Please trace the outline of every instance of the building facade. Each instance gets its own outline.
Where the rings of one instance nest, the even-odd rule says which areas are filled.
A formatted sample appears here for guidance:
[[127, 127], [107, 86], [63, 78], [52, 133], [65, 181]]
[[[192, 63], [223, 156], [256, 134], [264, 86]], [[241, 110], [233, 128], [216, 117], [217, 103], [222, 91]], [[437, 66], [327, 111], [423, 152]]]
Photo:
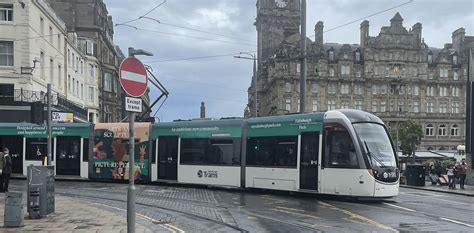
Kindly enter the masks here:
[[98, 110], [101, 111], [89, 112], [89, 116], [93, 117], [95, 114], [99, 113], [98, 122], [117, 122], [123, 119], [122, 108], [123, 101], [121, 100], [122, 92], [119, 81], [118, 71], [119, 65], [116, 48], [113, 42], [113, 33], [114, 35], [112, 16], [109, 15], [105, 4], [102, 0], [47, 0], [59, 16], [65, 23], [68, 31], [74, 31], [78, 36], [79, 43], [86, 53], [90, 58], [95, 57], [97, 64], [97, 73], [93, 74], [98, 76], [98, 93], [93, 93], [99, 96]]
[[[47, 84], [51, 82], [53, 94], [52, 103], [54, 111], [74, 113], [74, 121], [81, 122], [87, 122], [87, 107], [82, 97], [81, 87], [84, 83], [80, 73], [74, 74], [78, 87], [74, 93], [69, 91], [68, 87], [72, 83], [68, 83], [67, 75], [71, 73], [71, 69], [77, 69], [77, 63], [75, 68], [69, 65], [72, 61], [66, 54], [66, 49], [77, 51], [78, 47], [73, 38], [69, 38], [65, 23], [58, 17], [50, 6], [43, 0], [20, 1], [6, 0], [0, 0], [0, 49], [0, 108], [2, 112], [0, 116], [0, 122], [33, 122], [42, 123], [46, 118], [44, 107], [46, 100]], [[82, 61], [82, 56], [78, 51], [75, 60]]]
[[[306, 107], [307, 111], [322, 111], [347, 108], [364, 110], [373, 113], [382, 118], [388, 127], [396, 132], [400, 123], [411, 119], [422, 125], [425, 135], [419, 149], [439, 150], [454, 149], [465, 141], [466, 97], [466, 84], [468, 76], [467, 50], [474, 47], [474, 37], [465, 35], [463, 27], [453, 32], [452, 41], [441, 48], [431, 48], [423, 40], [421, 23], [417, 23], [408, 30], [403, 26], [403, 19], [398, 12], [390, 21], [390, 26], [382, 27], [377, 36], [369, 36], [369, 21], [363, 21], [360, 26], [360, 44], [337, 44], [324, 42], [323, 22], [318, 22], [315, 26], [315, 37], [314, 42], [307, 37], [307, 60]], [[300, 70], [298, 57], [300, 53], [299, 14], [299, 1], [293, 0], [288, 1], [258, 0], [256, 25], [258, 37], [258, 65], [257, 96], [258, 116], [278, 115], [299, 112], [299, 86]], [[249, 108], [253, 110], [254, 102], [253, 83], [249, 90]]]

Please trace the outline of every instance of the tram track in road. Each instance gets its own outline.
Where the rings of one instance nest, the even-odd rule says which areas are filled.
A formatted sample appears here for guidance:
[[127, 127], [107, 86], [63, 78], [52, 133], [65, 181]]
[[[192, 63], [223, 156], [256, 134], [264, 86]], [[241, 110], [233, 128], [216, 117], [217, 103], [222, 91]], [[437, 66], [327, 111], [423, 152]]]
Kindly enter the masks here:
[[[215, 219], [210, 218], [200, 215], [184, 211], [174, 209], [156, 205], [138, 202], [137, 200], [136, 205], [143, 207], [150, 208], [155, 208], [167, 211], [176, 213], [196, 219], [196, 218], [208, 222], [210, 222], [219, 226], [241, 232], [250, 232], [246, 230], [237, 226], [232, 225]], [[96, 200], [102, 200], [123, 203], [127, 204], [127, 201], [122, 199], [106, 197], [100, 197], [93, 195], [81, 194], [65, 192], [56, 192], [56, 193], [64, 196], [80, 198]]]

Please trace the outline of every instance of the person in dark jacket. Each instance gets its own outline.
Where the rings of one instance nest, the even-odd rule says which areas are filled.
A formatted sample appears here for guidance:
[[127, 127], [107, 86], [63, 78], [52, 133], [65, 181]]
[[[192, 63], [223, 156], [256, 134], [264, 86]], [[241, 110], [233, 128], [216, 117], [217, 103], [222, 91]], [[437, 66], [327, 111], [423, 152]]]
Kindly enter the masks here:
[[8, 192], [8, 188], [9, 184], [10, 176], [12, 172], [12, 161], [11, 157], [9, 153], [9, 149], [8, 148], [4, 148], [3, 151], [4, 155], [3, 156], [3, 162], [2, 177], [2, 181], [0, 185], [0, 190], [3, 192]]

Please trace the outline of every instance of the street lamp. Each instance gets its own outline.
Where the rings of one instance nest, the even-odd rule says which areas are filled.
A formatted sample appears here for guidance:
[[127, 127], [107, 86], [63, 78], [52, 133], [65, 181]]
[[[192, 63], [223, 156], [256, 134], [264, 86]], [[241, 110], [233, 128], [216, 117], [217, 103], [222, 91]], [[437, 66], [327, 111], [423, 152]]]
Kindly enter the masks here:
[[[129, 183], [127, 199], [127, 233], [135, 233], [135, 201], [136, 203], [135, 191], [136, 191], [134, 179], [135, 179], [134, 168], [134, 161], [135, 139], [134, 130], [135, 112], [129, 112], [129, 141], [130, 145], [129, 160]], [[133, 57], [137, 55], [153, 56], [153, 53], [146, 51], [142, 49], [135, 49], [132, 47], [128, 47], [128, 53], [129, 57]]]
[[237, 55], [239, 56], [234, 56], [234, 58], [244, 59], [253, 60], [253, 86], [255, 99], [254, 108], [254, 116], [257, 117], [258, 117], [257, 108], [258, 110], [257, 101], [257, 92], [258, 94], [257, 87], [258, 83], [257, 78], [258, 80], [258, 75], [256, 65], [256, 61], [257, 59], [255, 55], [247, 52], [240, 52], [241, 55], [247, 55], [251, 57], [251, 58], [243, 56]]

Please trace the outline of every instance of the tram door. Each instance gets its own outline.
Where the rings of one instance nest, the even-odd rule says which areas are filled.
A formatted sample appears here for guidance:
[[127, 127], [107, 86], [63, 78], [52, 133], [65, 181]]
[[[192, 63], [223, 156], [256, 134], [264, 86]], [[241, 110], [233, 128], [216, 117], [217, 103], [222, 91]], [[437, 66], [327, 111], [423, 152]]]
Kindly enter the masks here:
[[317, 190], [318, 178], [318, 163], [319, 141], [319, 132], [312, 132], [308, 133], [301, 133], [301, 144], [300, 167], [300, 189]]
[[171, 180], [177, 180], [178, 150], [178, 136], [162, 136], [158, 138], [158, 179]]
[[56, 143], [56, 175], [65, 175], [80, 176], [80, 149], [81, 151], [80, 143], [81, 137], [59, 137], [58, 135]]

